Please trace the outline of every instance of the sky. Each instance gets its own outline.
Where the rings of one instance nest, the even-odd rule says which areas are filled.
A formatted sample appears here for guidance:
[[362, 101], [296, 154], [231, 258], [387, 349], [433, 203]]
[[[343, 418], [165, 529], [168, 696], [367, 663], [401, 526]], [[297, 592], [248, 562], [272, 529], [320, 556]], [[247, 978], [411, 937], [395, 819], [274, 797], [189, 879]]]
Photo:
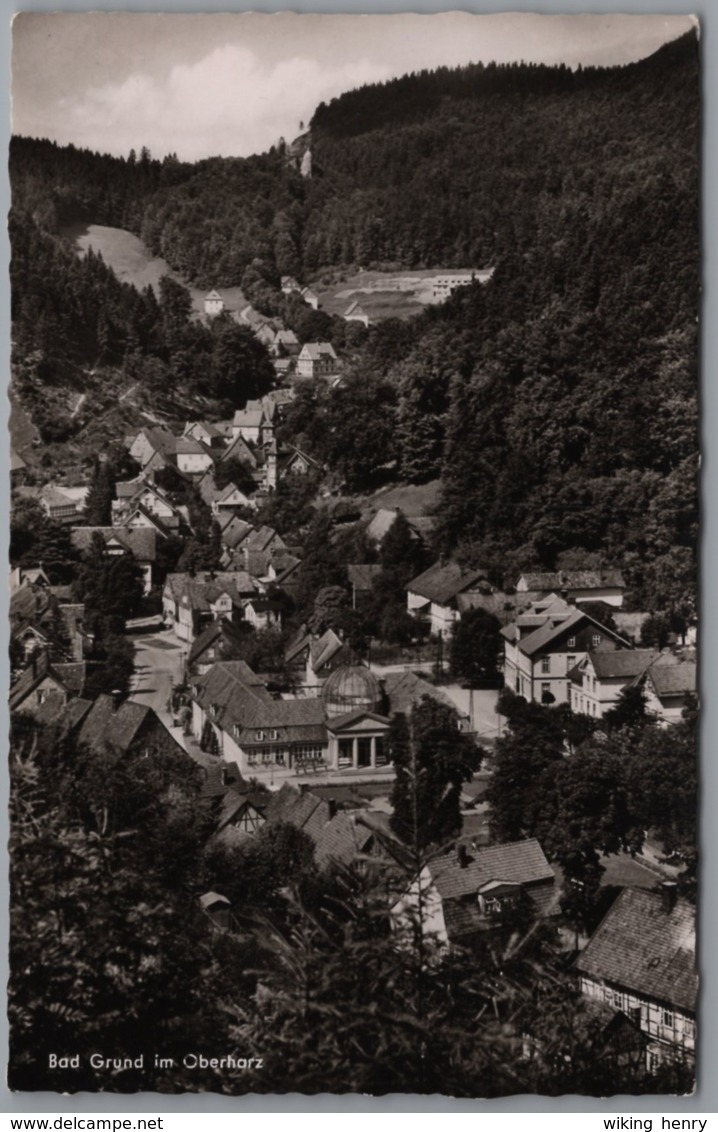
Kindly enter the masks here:
[[281, 137], [291, 140], [310, 119], [317, 105], [357, 86], [440, 65], [454, 66], [480, 61], [618, 65], [641, 59], [694, 26], [690, 16], [471, 14], [455, 12], [432, 15], [160, 14], [127, 13], [21, 13], [13, 21], [12, 82], [12, 132], [120, 155], [147, 146], [155, 158], [171, 153], [188, 162], [212, 155], [242, 156], [265, 151]]

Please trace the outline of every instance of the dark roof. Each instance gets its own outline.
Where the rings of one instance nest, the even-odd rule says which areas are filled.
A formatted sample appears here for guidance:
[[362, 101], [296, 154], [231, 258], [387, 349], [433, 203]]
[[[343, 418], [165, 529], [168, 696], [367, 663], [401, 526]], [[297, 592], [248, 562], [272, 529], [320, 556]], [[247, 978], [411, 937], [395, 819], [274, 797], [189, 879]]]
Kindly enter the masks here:
[[372, 589], [374, 579], [382, 572], [382, 566], [379, 564], [350, 564], [346, 566], [349, 582], [358, 592], [366, 592]]
[[81, 552], [90, 550], [94, 533], [100, 534], [107, 543], [112, 540], [116, 540], [139, 561], [149, 562], [155, 560], [156, 554], [156, 530], [151, 527], [130, 528], [120, 527], [72, 527], [71, 532], [71, 539], [73, 546]]
[[439, 561], [408, 584], [406, 588], [409, 592], [417, 594], [439, 605], [445, 605], [460, 593], [472, 587], [481, 579], [486, 577], [486, 572], [482, 570], [466, 571], [455, 562], [443, 564]]
[[673, 665], [661, 664], [654, 664], [649, 669], [647, 675], [658, 697], [677, 695], [696, 692], [696, 666], [693, 662]]
[[82, 721], [76, 735], [77, 741], [97, 749], [105, 746], [123, 751], [129, 750], [145, 723], [153, 717], [157, 719], [153, 710], [148, 706], [124, 699], [115, 710], [112, 697], [108, 695], [100, 695]]
[[554, 590], [558, 592], [564, 589], [625, 588], [625, 582], [619, 569], [571, 570], [552, 572], [525, 573], [521, 575], [525, 582], [528, 589], [542, 591]]
[[[213, 622], [201, 633], [195, 639], [189, 653], [188, 664], [193, 665], [207, 650], [218, 642], [226, 645], [238, 644], [245, 639], [243, 634], [225, 618]], [[252, 670], [247, 666], [249, 673]]]
[[284, 822], [304, 830], [315, 840], [330, 818], [330, 808], [328, 803], [308, 792], [301, 793], [289, 784], [285, 784], [277, 793], [273, 794], [266, 811], [267, 821], [273, 824]]
[[80, 696], [84, 688], [86, 676], [86, 665], [84, 661], [79, 662], [57, 663], [53, 665], [54, 672], [59, 676], [69, 693]]
[[405, 714], [426, 695], [439, 702], [457, 711], [456, 706], [447, 693], [437, 686], [430, 683], [412, 671], [403, 672], [387, 672], [382, 681], [386, 693], [389, 699], [390, 710], [392, 714]]
[[518, 641], [518, 647], [526, 656], [531, 656], [549, 644], [557, 637], [578, 626], [584, 621], [600, 630], [603, 635], [630, 648], [630, 642], [626, 641], [619, 635], [598, 622], [580, 609], [576, 610], [566, 618], [563, 614], [556, 616], [548, 616], [544, 624], [533, 632]]
[[26, 668], [10, 690], [9, 697], [9, 706], [11, 711], [19, 709], [24, 701], [43, 680], [48, 679], [54, 680], [64, 691], [70, 691], [67, 678], [60, 674], [57, 668], [75, 669], [75, 665], [58, 666], [51, 664], [46, 653], [42, 654]]
[[226, 792], [222, 800], [217, 825], [217, 831], [219, 832], [232, 822], [242, 811], [249, 807], [262, 816], [266, 814], [271, 795], [265, 791], [241, 792], [235, 787], [230, 787]]
[[554, 873], [537, 839], [527, 840], [483, 848], [469, 855], [469, 863], [463, 868], [456, 853], [447, 854], [431, 861], [428, 866], [432, 880], [444, 901], [475, 894], [487, 883], [498, 880], [525, 885], [542, 881], [555, 881]]
[[345, 865], [351, 864], [359, 854], [364, 852], [373, 839], [373, 832], [362, 825], [357, 826], [350, 816], [343, 811], [339, 811], [332, 819], [325, 824], [316, 837], [315, 857], [318, 865], [323, 867], [330, 863]]
[[663, 893], [629, 888], [624, 888], [576, 961], [576, 968], [585, 975], [620, 986], [643, 996], [669, 1004], [690, 1012], [694, 1011], [698, 985], [698, 977], [695, 962], [695, 910], [686, 900], [678, 899], [671, 911], [665, 907]]
[[642, 673], [653, 662], [657, 659], [658, 653], [653, 649], [628, 649], [607, 651], [603, 650], [590, 651], [588, 656], [598, 677], [602, 679], [616, 677], [634, 677]]

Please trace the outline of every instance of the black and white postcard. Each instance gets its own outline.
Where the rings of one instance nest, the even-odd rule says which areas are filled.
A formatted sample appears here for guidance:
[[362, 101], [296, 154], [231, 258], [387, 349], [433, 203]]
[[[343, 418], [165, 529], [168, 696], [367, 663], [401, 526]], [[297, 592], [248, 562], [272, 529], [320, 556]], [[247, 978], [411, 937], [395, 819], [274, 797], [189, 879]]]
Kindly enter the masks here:
[[11, 177], [10, 858], [9, 1086], [17, 1092], [438, 1094], [462, 1098], [690, 1094], [695, 1087], [696, 1035], [698, 516], [699, 26], [691, 16], [163, 14], [23, 12], [13, 20]]

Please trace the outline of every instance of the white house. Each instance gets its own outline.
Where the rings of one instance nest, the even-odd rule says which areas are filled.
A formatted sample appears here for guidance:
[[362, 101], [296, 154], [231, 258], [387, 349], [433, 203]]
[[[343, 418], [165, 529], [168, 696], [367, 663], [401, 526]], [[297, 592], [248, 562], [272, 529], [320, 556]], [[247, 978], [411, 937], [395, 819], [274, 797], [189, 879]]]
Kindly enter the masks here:
[[681, 720], [687, 697], [696, 693], [697, 685], [697, 671], [695, 661], [673, 664], [654, 664], [646, 672], [644, 686], [647, 701], [646, 708], [648, 712], [655, 715], [658, 721], [664, 725], [675, 723]]
[[534, 603], [512, 623], [501, 630], [504, 641], [504, 680], [506, 686], [530, 701], [545, 703], [571, 703], [571, 673], [590, 651], [630, 648], [630, 643], [578, 608], [552, 594], [544, 601]]
[[209, 448], [199, 440], [184, 436], [176, 440], [176, 459], [178, 470], [186, 475], [202, 475], [213, 466], [215, 457]]
[[205, 314], [211, 317], [221, 314], [224, 309], [224, 301], [218, 291], [213, 289], [204, 297], [204, 310]]
[[296, 369], [298, 376], [310, 378], [317, 377], [330, 377], [338, 375], [340, 367], [336, 353], [332, 345], [326, 342], [316, 342], [314, 343], [305, 343], [297, 358]]
[[521, 575], [516, 585], [516, 592], [537, 592], [543, 594], [553, 592], [574, 603], [601, 602], [618, 609], [622, 608], [625, 589], [625, 582], [619, 569], [596, 569], [594, 570], [564, 570], [553, 572], [530, 572]]
[[660, 659], [660, 653], [652, 649], [633, 649], [607, 650], [590, 651], [569, 673], [571, 682], [570, 691], [570, 704], [572, 711], [599, 718], [616, 706], [624, 689], [636, 682], [654, 662]]
[[447, 636], [459, 618], [457, 599], [458, 595], [483, 587], [491, 589], [484, 570], [465, 570], [455, 563], [451, 562], [446, 563], [439, 561], [407, 585], [407, 604], [408, 612], [418, 619], [428, 620], [432, 634]]

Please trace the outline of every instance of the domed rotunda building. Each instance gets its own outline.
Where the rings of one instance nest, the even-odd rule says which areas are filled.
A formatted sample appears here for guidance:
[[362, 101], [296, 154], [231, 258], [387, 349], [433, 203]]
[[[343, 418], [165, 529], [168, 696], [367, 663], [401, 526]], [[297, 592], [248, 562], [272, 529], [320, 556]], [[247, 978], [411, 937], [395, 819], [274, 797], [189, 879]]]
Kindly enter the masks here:
[[365, 710], [378, 713], [382, 705], [382, 693], [377, 679], [368, 667], [359, 664], [341, 666], [333, 671], [324, 684], [321, 692], [321, 696], [328, 720], [335, 719], [357, 710]]
[[363, 665], [349, 665], [337, 668], [328, 678], [323, 687], [321, 694], [327, 721], [329, 766], [337, 770], [365, 770], [388, 766], [386, 735], [390, 719], [382, 713], [384, 698], [379, 682], [369, 668]]

